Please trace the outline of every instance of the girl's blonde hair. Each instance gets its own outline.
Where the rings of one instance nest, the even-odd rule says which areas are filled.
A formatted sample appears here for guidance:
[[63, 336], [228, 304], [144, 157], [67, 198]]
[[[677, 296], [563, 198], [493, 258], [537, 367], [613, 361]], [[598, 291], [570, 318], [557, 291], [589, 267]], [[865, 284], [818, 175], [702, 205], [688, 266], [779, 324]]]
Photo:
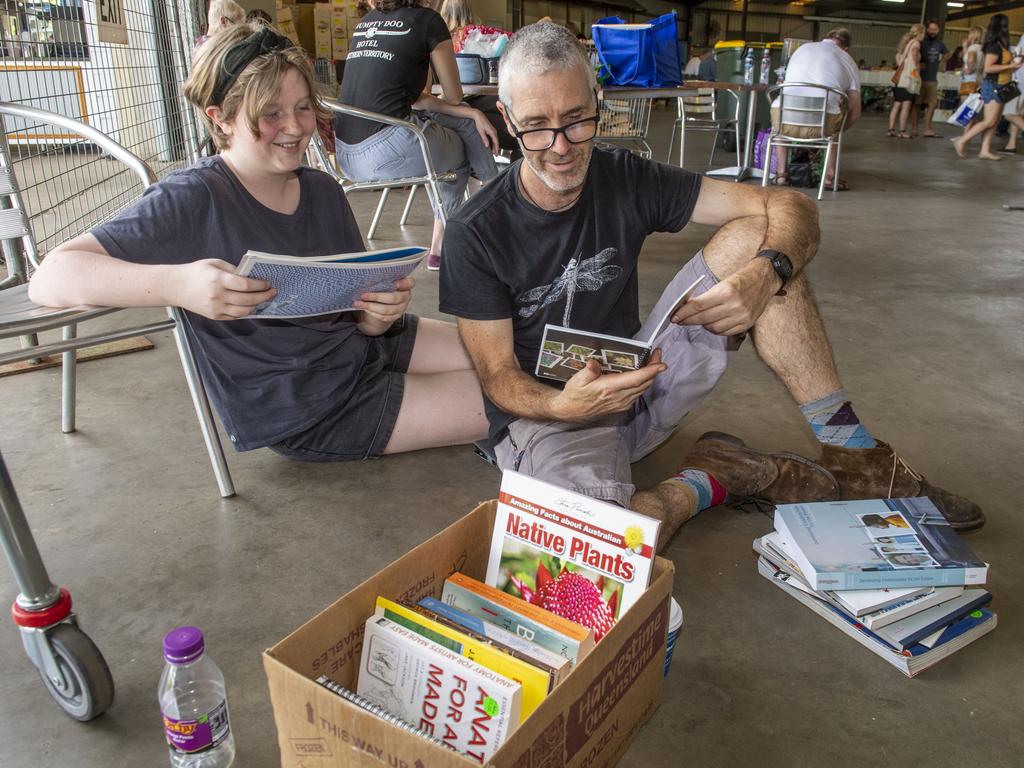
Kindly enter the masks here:
[[978, 25], [970, 27], [963, 44], [965, 51], [967, 47], [976, 43], [980, 43], [984, 35], [984, 28]]
[[904, 34], [899, 43], [896, 51], [897, 55], [902, 55], [911, 39], [915, 38], [919, 35], [925, 32], [925, 25], [920, 23], [916, 23], [911, 26], [908, 32]]
[[278, 98], [282, 78], [292, 68], [297, 70], [307, 85], [314, 112], [319, 119], [328, 119], [332, 114], [323, 104], [308, 58], [302, 49], [294, 46], [262, 54], [248, 63], [218, 104], [214, 99], [226, 56], [232, 47], [246, 40], [250, 35], [265, 29], [273, 29], [262, 23], [243, 23], [223, 30], [198, 48], [190, 75], [183, 85], [183, 94], [196, 108], [219, 150], [228, 148], [231, 140], [205, 112], [209, 106], [219, 106], [221, 111], [221, 122], [230, 122], [241, 114], [254, 137], [261, 138], [258, 126], [259, 117], [269, 103]]

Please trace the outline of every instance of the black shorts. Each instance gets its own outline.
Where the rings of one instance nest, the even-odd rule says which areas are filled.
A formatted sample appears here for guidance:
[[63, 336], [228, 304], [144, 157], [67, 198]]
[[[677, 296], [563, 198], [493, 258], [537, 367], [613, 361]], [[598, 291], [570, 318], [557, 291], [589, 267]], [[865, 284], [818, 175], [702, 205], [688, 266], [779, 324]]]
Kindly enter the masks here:
[[293, 460], [312, 462], [329, 462], [377, 458], [384, 453], [398, 417], [404, 393], [405, 375], [411, 359], [419, 320], [415, 315], [406, 314], [387, 334], [371, 338], [371, 350], [360, 373], [360, 378], [347, 401], [341, 403], [311, 427], [269, 447], [277, 453]]
[[899, 102], [914, 101], [917, 95], [911, 93], [907, 90], [896, 86], [893, 90], [893, 101], [899, 103]]

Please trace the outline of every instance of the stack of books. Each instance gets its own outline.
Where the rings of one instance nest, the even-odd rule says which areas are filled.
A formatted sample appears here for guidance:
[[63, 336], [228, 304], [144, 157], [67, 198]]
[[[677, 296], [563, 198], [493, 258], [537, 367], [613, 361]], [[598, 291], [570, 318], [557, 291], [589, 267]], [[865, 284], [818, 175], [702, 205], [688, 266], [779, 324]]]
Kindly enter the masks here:
[[988, 568], [949, 525], [930, 499], [920, 498], [805, 503], [777, 506], [774, 532], [753, 541], [760, 574], [911, 678], [995, 628], [998, 617], [986, 607], [993, 596], [984, 588]]
[[649, 587], [660, 523], [647, 517], [511, 472], [504, 473], [485, 583], [458, 572], [447, 577], [440, 593], [411, 604], [377, 596], [374, 615], [366, 619], [358, 678], [353, 691], [324, 676], [317, 681], [338, 695], [397, 726], [459, 752], [484, 764]]

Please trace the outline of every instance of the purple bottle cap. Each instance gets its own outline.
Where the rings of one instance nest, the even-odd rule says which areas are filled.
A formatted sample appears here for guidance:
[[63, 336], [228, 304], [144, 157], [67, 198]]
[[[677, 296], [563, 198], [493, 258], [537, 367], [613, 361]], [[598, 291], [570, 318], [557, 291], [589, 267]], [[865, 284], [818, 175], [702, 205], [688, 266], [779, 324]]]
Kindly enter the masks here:
[[169, 662], [177, 664], [187, 663], [195, 660], [201, 656], [205, 647], [203, 631], [190, 625], [173, 629], [164, 637], [163, 646], [165, 659]]

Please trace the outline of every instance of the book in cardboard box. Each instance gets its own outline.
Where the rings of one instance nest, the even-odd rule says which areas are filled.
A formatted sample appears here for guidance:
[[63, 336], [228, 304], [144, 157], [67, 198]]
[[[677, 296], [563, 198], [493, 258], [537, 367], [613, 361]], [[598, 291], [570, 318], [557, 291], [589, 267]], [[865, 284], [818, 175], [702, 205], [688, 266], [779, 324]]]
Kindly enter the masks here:
[[799, 566], [805, 580], [813, 590], [837, 590], [984, 584], [988, 567], [956, 533], [933, 503], [926, 497], [914, 498], [822, 502], [778, 505], [775, 514], [775, 527], [785, 544], [787, 553]]
[[522, 688], [522, 705], [520, 709], [521, 719], [528, 717], [541, 703], [554, 685], [551, 673], [502, 651], [492, 645], [476, 640], [465, 633], [451, 628], [418, 613], [412, 609], [382, 597], [377, 597], [376, 615], [384, 617], [486, 668], [520, 684]]
[[519, 724], [521, 717], [521, 689], [520, 685], [381, 616], [374, 616], [366, 621], [359, 673], [357, 694], [481, 763], [487, 761]]
[[479, 619], [493, 623], [565, 658], [574, 666], [594, 648], [594, 631], [461, 573], [454, 573], [445, 581], [441, 599], [444, 603]]
[[579, 494], [512, 471], [503, 474], [487, 572], [488, 584], [593, 630], [597, 643], [645, 591], [650, 580], [661, 522], [586, 495]]

